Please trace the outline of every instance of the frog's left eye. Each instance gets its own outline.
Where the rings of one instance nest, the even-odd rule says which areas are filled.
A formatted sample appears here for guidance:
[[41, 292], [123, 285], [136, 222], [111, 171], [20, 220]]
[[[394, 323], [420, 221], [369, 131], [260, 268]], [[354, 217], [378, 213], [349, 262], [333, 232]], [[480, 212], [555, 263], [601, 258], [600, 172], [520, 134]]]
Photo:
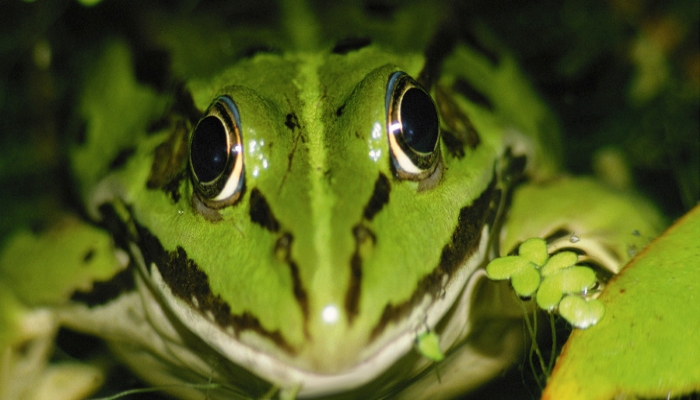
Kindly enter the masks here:
[[439, 156], [439, 143], [440, 135], [438, 115], [434, 101], [427, 91], [416, 81], [403, 72], [395, 72], [390, 76], [386, 97], [388, 137], [393, 164], [399, 177], [412, 180], [421, 180], [432, 174], [438, 164]]
[[243, 161], [243, 149], [240, 128], [240, 119], [238, 110], [232, 99], [227, 96], [221, 96], [214, 100], [197, 124], [192, 134], [190, 142], [190, 169], [195, 190], [198, 197], [208, 206], [212, 208], [220, 208], [233, 203], [239, 198], [244, 186]]

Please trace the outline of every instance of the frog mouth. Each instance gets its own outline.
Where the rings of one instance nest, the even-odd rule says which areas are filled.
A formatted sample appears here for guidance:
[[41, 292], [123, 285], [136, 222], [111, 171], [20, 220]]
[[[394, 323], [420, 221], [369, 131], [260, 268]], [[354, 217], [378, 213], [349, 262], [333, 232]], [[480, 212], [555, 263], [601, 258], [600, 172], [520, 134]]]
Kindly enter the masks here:
[[[439, 335], [442, 348], [449, 348], [469, 334], [469, 312], [475, 292], [485, 278], [481, 266], [488, 250], [488, 226], [484, 226], [477, 247], [471, 256], [444, 286], [439, 296], [434, 297], [426, 292], [421, 302], [402, 321], [387, 327], [362, 352], [361, 361], [343, 370], [328, 374], [297, 367], [285, 357], [274, 356], [234, 337], [231, 330], [222, 329], [212, 314], [207, 316], [193, 311], [189, 304], [173, 293], [155, 263], [148, 268], [140, 247], [133, 243], [130, 249], [141, 271], [137, 275], [137, 285], [149, 322], [158, 333], [176, 331], [179, 340], [160, 339], [168, 342], [167, 351], [150, 349], [171, 364], [184, 364], [181, 368], [193, 370], [200, 377], [212, 375], [212, 364], [229, 365], [215, 373], [222, 382], [234, 382], [237, 378], [229, 376], [226, 370], [232, 363], [247, 370], [248, 381], [254, 376], [279, 388], [295, 389], [300, 396], [322, 396], [363, 387], [392, 387], [391, 382], [401, 382], [426, 370], [433, 362], [415, 351], [416, 339], [422, 332], [431, 331]], [[245, 388], [248, 382], [235, 384]]]
[[[379, 390], [418, 375], [434, 363], [414, 350], [418, 335], [431, 330], [439, 335], [442, 348], [448, 349], [465, 338], [469, 331], [468, 323], [469, 309], [475, 301], [476, 293], [486, 277], [481, 268], [487, 251], [489, 238], [488, 226], [484, 226], [477, 248], [459, 270], [446, 282], [440, 295], [435, 297], [425, 292], [421, 302], [403, 319], [385, 328], [362, 352], [358, 362], [345, 369], [331, 373], [323, 373], [302, 368], [293, 363], [283, 347], [275, 355], [232, 334], [234, 330], [223, 328], [218, 324], [214, 315], [195, 312], [188, 303], [174, 293], [161, 274], [160, 268], [153, 264], [148, 269], [139, 247], [132, 243], [131, 250], [141, 272], [137, 274], [137, 285], [150, 322], [158, 333], [177, 331], [180, 339], [169, 343], [167, 352], [156, 347], [149, 349], [171, 364], [184, 364], [181, 368], [193, 370], [200, 377], [212, 376], [212, 364], [227, 365], [214, 375], [227, 386], [237, 380], [226, 372], [230, 368], [246, 370], [249, 381], [252, 374], [263, 382], [271, 382], [274, 387], [295, 392], [298, 396], [323, 396], [364, 387]], [[248, 382], [233, 384], [247, 388]]]

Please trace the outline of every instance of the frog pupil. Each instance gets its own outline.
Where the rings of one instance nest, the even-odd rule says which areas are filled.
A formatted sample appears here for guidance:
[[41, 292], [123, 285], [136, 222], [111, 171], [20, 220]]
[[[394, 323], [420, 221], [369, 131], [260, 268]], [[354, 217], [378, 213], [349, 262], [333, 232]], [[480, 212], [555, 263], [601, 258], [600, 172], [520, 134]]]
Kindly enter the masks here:
[[416, 151], [423, 153], [429, 153], [433, 151], [438, 137], [438, 119], [434, 104], [428, 94], [421, 90], [416, 88], [412, 88], [404, 93], [400, 108], [403, 136], [406, 144]]
[[201, 182], [210, 182], [219, 176], [224, 170], [227, 163], [228, 149], [226, 137], [226, 132], [222, 122], [217, 117], [209, 116], [199, 122], [194, 132], [191, 144], [191, 159], [193, 171], [197, 178]]

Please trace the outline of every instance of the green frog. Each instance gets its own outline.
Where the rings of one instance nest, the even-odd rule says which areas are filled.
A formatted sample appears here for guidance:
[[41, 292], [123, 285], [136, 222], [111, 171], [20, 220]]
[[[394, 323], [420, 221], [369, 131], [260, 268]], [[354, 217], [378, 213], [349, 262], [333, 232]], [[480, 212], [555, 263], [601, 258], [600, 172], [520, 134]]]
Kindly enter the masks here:
[[[104, 339], [114, 354], [143, 380], [180, 398], [233, 398], [343, 396], [449, 397], [472, 389], [501, 372], [519, 358], [524, 345], [522, 307], [507, 282], [490, 282], [483, 269], [492, 258], [511, 253], [528, 237], [545, 238], [550, 252], [573, 248], [586, 262], [614, 273], [664, 225], [656, 210], [642, 199], [587, 178], [571, 178], [561, 172], [559, 131], [554, 117], [520, 72], [511, 56], [483, 28], [460, 26], [435, 4], [414, 2], [389, 10], [306, 2], [283, 2], [274, 24], [259, 27], [223, 25], [193, 18], [161, 22], [152, 39], [170, 54], [167, 85], [136, 77], [137, 56], [123, 39], [108, 40], [85, 80], [75, 112], [83, 127], [70, 151], [70, 167], [85, 211], [81, 217], [68, 216], [41, 234], [21, 230], [8, 241], [0, 259], [0, 343], [3, 398], [22, 398], [48, 388], [56, 399], [86, 396], [102, 380], [101, 368], [93, 363], [48, 363], [55, 334], [60, 326]], [[430, 356], [418, 345], [429, 333], [441, 357]], [[67, 388], [57, 376], [74, 383]]]

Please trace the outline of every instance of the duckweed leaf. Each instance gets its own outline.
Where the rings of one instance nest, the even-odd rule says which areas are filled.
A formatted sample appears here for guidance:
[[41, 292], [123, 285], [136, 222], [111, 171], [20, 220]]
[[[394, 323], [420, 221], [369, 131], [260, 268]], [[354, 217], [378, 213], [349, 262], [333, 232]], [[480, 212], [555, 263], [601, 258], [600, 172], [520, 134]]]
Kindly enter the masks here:
[[596, 280], [594, 271], [588, 267], [574, 266], [554, 273], [545, 277], [540, 286], [537, 296], [537, 302], [539, 307], [545, 310], [551, 311], [557, 306], [565, 294], [582, 292], [595, 284]]
[[512, 276], [511, 281], [512, 287], [519, 296], [524, 297], [532, 296], [537, 290], [540, 284], [541, 278], [539, 272], [534, 268], [527, 268]]
[[500, 280], [509, 279], [514, 275], [516, 275], [527, 269], [536, 269], [536, 266], [526, 259], [518, 256], [507, 256], [494, 259], [487, 266], [486, 270], [490, 279], [495, 280]]
[[525, 241], [519, 246], [518, 251], [520, 256], [528, 260], [538, 266], [543, 266], [548, 260], [549, 256], [546, 243], [543, 239], [534, 237], [536, 238], [531, 238]]
[[591, 288], [596, 284], [596, 277], [595, 273], [591, 268], [583, 266], [575, 266], [562, 270], [558, 274], [561, 278], [561, 288], [563, 292], [567, 294], [572, 293], [579, 293]]
[[587, 301], [581, 296], [570, 295], [563, 298], [559, 305], [559, 314], [569, 322], [573, 326], [581, 329], [585, 329], [597, 323], [602, 318], [605, 313], [605, 306], [598, 299], [592, 299]]
[[433, 332], [426, 332], [419, 335], [417, 339], [417, 347], [419, 352], [424, 356], [434, 361], [440, 361], [444, 359], [444, 355], [441, 351], [439, 347], [439, 339], [437, 335]]
[[538, 289], [540, 282], [540, 275], [536, 265], [525, 258], [520, 256], [507, 256], [492, 260], [487, 266], [486, 271], [490, 279], [497, 280], [511, 279], [511, 285], [518, 295], [524, 297], [529, 297]]
[[536, 296], [538, 306], [542, 309], [548, 311], [554, 310], [561, 300], [563, 296], [561, 288], [556, 280], [551, 278], [544, 280]]
[[548, 260], [541, 270], [541, 273], [544, 277], [551, 274], [562, 269], [568, 268], [574, 265], [577, 261], [578, 257], [575, 253], [568, 251], [565, 251], [558, 253], [548, 259]]

